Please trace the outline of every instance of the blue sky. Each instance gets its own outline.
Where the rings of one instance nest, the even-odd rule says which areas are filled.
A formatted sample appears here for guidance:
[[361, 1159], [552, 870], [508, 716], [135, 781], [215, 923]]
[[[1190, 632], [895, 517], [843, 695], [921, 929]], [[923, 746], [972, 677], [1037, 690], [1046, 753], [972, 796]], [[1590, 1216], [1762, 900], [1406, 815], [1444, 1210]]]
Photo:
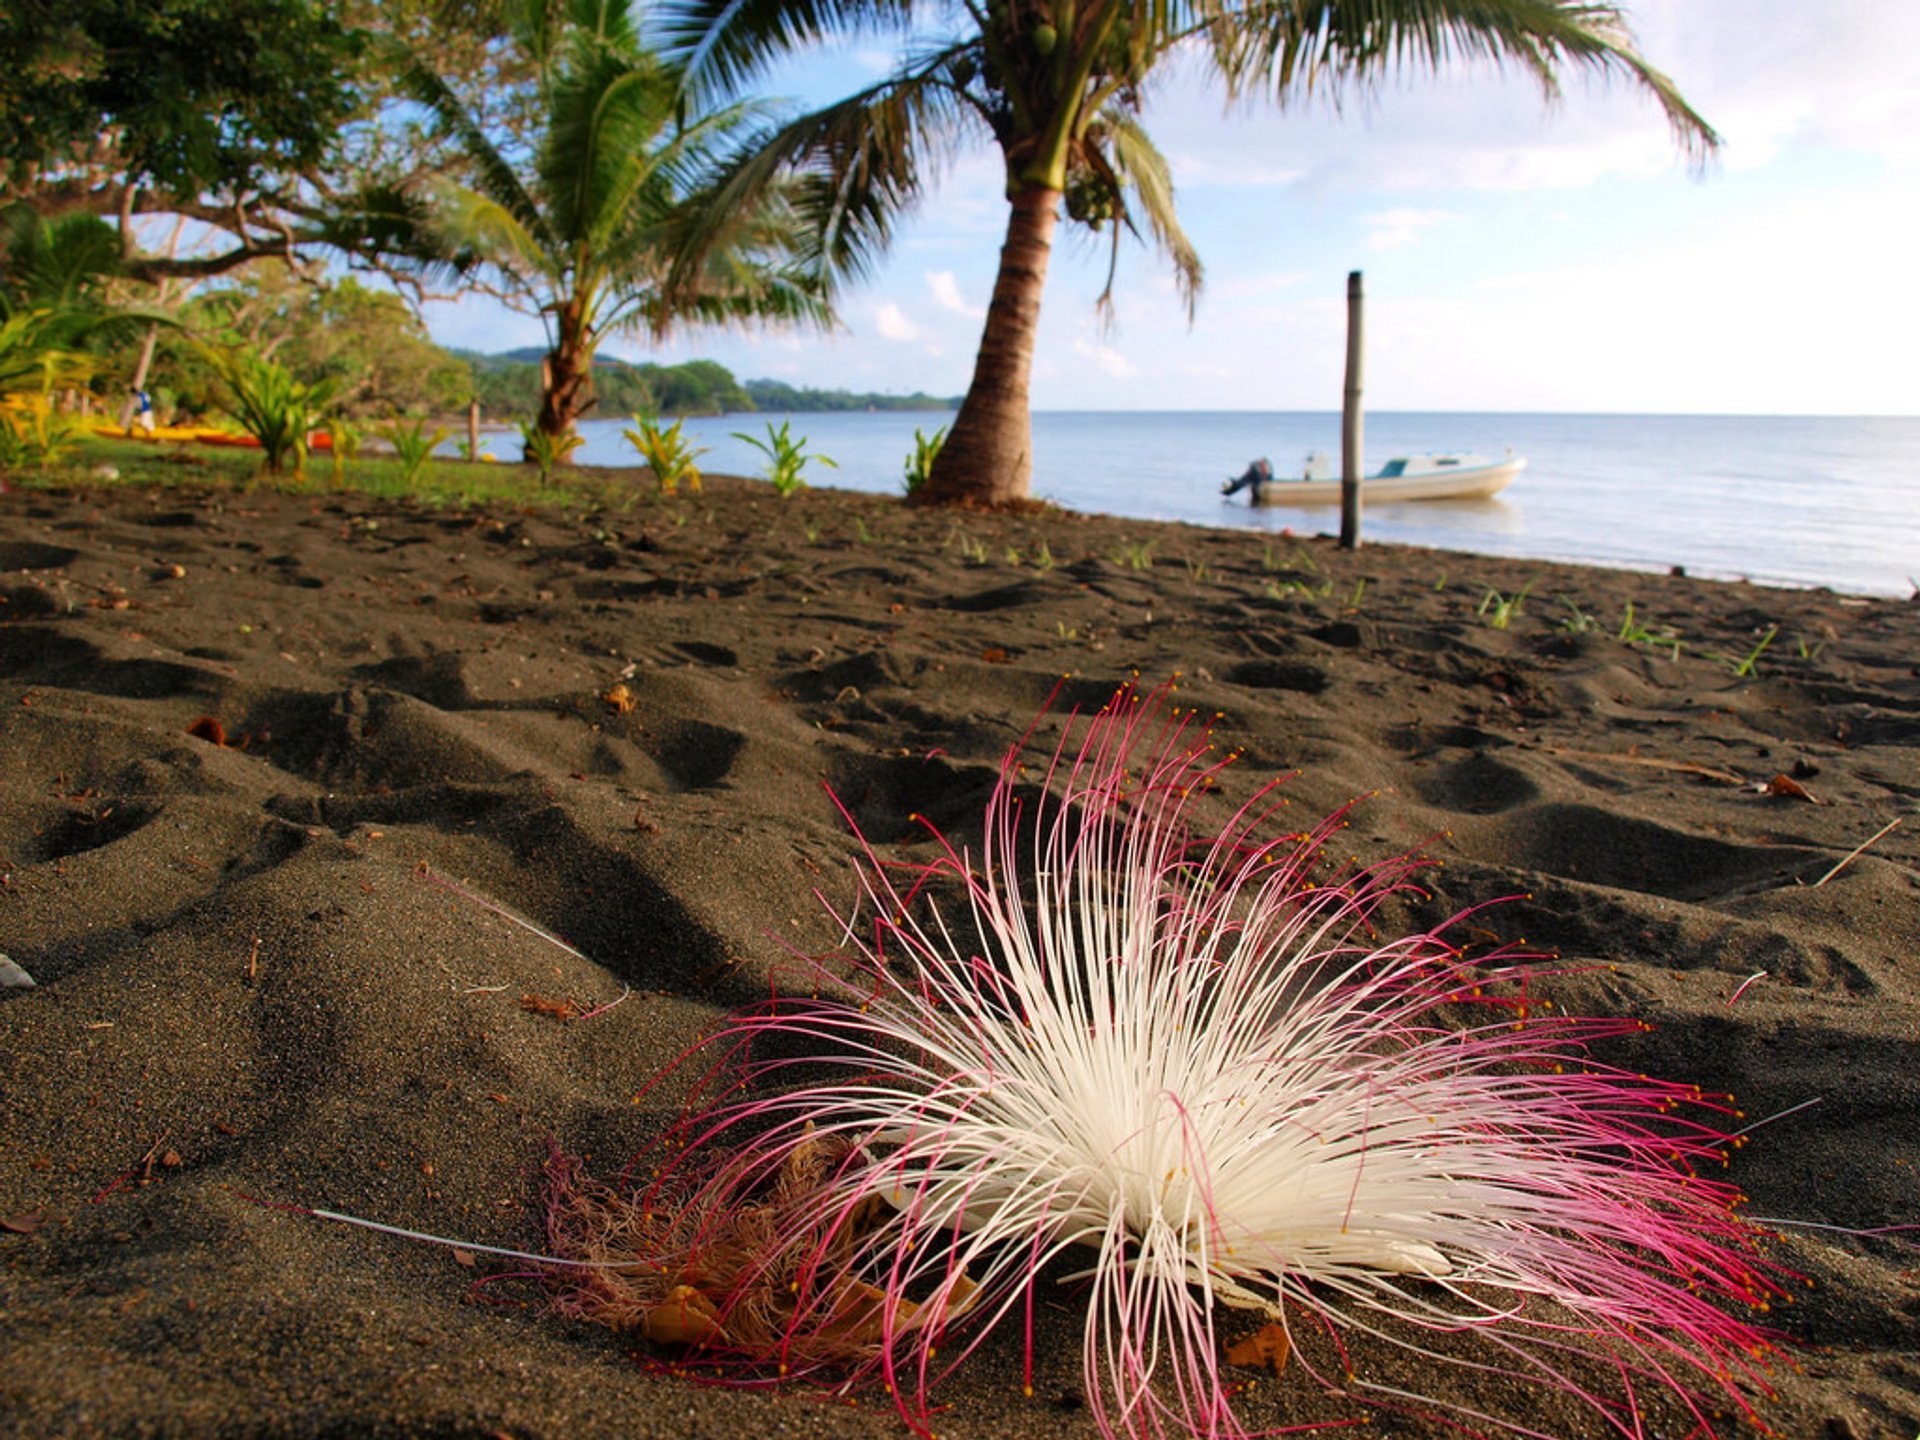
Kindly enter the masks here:
[[[1551, 107], [1522, 78], [1471, 68], [1396, 84], [1347, 105], [1232, 111], [1194, 75], [1176, 74], [1150, 97], [1146, 124], [1173, 166], [1182, 218], [1208, 269], [1197, 316], [1190, 326], [1163, 261], [1137, 244], [1123, 253], [1113, 324], [1093, 311], [1108, 260], [1104, 245], [1061, 231], [1051, 271], [1032, 396], [1037, 409], [1338, 409], [1347, 272], [1362, 269], [1368, 294], [1366, 399], [1370, 409], [1920, 415], [1920, 0], [1627, 0], [1642, 50], [1723, 134], [1725, 148], [1703, 173], [1687, 165], [1658, 111], [1625, 88], [1575, 80]], [[966, 388], [1006, 216], [995, 155], [984, 147], [961, 156], [908, 223], [874, 280], [845, 294], [836, 332], [693, 333], [657, 350], [620, 338], [604, 348], [637, 359], [715, 358], [739, 375], [844, 389], [957, 394]], [[425, 310], [441, 342], [492, 351], [542, 342], [539, 321], [473, 299]], [[812, 61], [781, 89], [819, 91], [880, 70], [887, 56], [858, 49]]]

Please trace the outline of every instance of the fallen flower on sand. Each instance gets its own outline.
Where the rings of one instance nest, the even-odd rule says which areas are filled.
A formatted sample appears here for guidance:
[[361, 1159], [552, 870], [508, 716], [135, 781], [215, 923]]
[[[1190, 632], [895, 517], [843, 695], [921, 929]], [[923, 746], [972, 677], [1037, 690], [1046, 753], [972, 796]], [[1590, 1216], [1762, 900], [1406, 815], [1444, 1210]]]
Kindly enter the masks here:
[[1462, 1404], [1467, 1387], [1420, 1389], [1355, 1367], [1383, 1341], [1421, 1359], [1558, 1390], [1610, 1433], [1635, 1435], [1653, 1393], [1681, 1407], [1697, 1434], [1714, 1434], [1719, 1412], [1751, 1413], [1770, 1337], [1736, 1313], [1782, 1293], [1730, 1186], [1694, 1173], [1725, 1158], [1724, 1100], [1598, 1063], [1588, 1045], [1643, 1029], [1636, 1021], [1564, 1018], [1529, 990], [1530, 957], [1507, 951], [1468, 957], [1442, 927], [1384, 941], [1370, 928], [1388, 899], [1415, 891], [1416, 860], [1336, 871], [1322, 853], [1344, 817], [1289, 834], [1271, 784], [1211, 830], [1197, 824], [1226, 765], [1200, 719], [1129, 687], [1059, 744], [1036, 778], [1013, 750], [987, 808], [980, 864], [942, 838], [930, 863], [900, 866], [863, 847], [861, 911], [845, 917], [846, 953], [809, 962], [806, 986], [732, 1019], [703, 1049], [712, 1096], [661, 1143], [655, 1174], [634, 1188], [603, 1187], [558, 1156], [550, 1168], [551, 1238], [561, 1254], [598, 1263], [553, 1273], [561, 1308], [695, 1346], [702, 1366], [747, 1378], [799, 1374], [883, 1382], [915, 1429], [928, 1427], [932, 1389], [1004, 1318], [1021, 1316], [1031, 1384], [1035, 1288], [1057, 1276], [1085, 1295], [1084, 1388], [1104, 1433], [1245, 1435], [1221, 1356], [1229, 1309], [1278, 1325], [1301, 1372], [1354, 1399], [1518, 1431], [1523, 1423]]

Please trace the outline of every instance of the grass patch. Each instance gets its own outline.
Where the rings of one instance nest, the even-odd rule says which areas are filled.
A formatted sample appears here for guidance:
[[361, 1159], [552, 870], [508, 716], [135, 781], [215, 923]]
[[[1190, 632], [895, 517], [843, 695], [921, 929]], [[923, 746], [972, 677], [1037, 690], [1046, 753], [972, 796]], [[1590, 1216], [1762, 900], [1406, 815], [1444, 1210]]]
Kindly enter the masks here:
[[407, 464], [397, 455], [361, 453], [334, 466], [314, 467], [304, 479], [291, 472], [265, 472], [259, 451], [170, 441], [152, 442], [96, 435], [83, 438], [66, 462], [10, 471], [8, 481], [23, 489], [110, 485], [164, 489], [189, 485], [239, 493], [267, 490], [296, 494], [361, 494], [386, 499], [408, 499], [424, 505], [463, 508], [491, 504], [566, 512], [587, 509], [628, 509], [651, 498], [637, 483], [642, 471], [556, 466], [551, 484], [543, 485], [536, 465], [435, 458], [431, 465], [409, 477]]

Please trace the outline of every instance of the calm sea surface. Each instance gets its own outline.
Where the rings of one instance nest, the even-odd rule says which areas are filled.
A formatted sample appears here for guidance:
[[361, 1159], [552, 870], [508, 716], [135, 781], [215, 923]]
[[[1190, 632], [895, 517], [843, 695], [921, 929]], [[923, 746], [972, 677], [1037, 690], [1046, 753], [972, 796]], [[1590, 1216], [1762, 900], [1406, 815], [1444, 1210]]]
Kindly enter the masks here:
[[[1519, 452], [1529, 466], [1500, 497], [1480, 501], [1369, 506], [1362, 538], [1643, 569], [1684, 566], [1690, 573], [1906, 596], [1920, 580], [1920, 419], [1378, 413], [1365, 420], [1368, 469], [1395, 454], [1425, 451]], [[1338, 462], [1339, 420], [1335, 413], [1048, 412], [1034, 416], [1035, 493], [1072, 509], [1253, 530], [1335, 531], [1337, 508], [1254, 509], [1220, 497], [1218, 484], [1257, 456], [1270, 456], [1277, 474], [1294, 474], [1309, 450], [1325, 450]], [[688, 420], [686, 434], [711, 450], [699, 463], [716, 473], [763, 474], [763, 457], [731, 432], [764, 435], [767, 422], [787, 419], [810, 453], [832, 457], [838, 469], [810, 468], [812, 483], [896, 494], [916, 427], [929, 432], [952, 417], [925, 413], [811, 413]], [[584, 464], [637, 464], [620, 432], [627, 421], [585, 423]]]

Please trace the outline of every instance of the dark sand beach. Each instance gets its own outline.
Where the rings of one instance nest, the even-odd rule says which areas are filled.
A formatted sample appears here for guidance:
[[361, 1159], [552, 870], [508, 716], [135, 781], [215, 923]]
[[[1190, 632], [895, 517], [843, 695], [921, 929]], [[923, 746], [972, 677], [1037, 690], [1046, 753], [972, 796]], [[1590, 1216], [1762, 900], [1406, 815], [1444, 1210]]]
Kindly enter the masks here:
[[[879, 847], [924, 852], [913, 812], [970, 841], [1000, 760], [1065, 676], [1067, 701], [1096, 702], [1127, 677], [1170, 678], [1245, 754], [1230, 786], [1284, 772], [1303, 816], [1366, 798], [1346, 838], [1362, 859], [1429, 846], [1440, 905], [1520, 896], [1474, 922], [1578, 962], [1547, 985], [1566, 1010], [1636, 1016], [1654, 1027], [1607, 1058], [1734, 1095], [1756, 1129], [1730, 1165], [1755, 1214], [1838, 1228], [1784, 1230], [1769, 1253], [1814, 1283], [1768, 1318], [1786, 1338], [1761, 1415], [1778, 1436], [1910, 1440], [1920, 1429], [1920, 1247], [1846, 1232], [1920, 1222], [1920, 605], [1382, 546], [1342, 555], [1331, 544], [1095, 517], [931, 515], [876, 497], [716, 480], [705, 493], [582, 515], [417, 508], [352, 496], [108, 489], [0, 494], [0, 948], [38, 983], [0, 996], [0, 1434], [27, 1436], [449, 1436], [640, 1440], [904, 1434], [884, 1397], [730, 1391], [675, 1378], [621, 1336], [550, 1315], [531, 1286], [472, 1287], [487, 1262], [262, 1206], [317, 1206], [498, 1246], [538, 1248], [535, 1182], [549, 1137], [609, 1175], [661, 1128], [674, 1097], [648, 1079], [730, 1007], [761, 996], [787, 951], [832, 943], [818, 898], [848, 899], [852, 848], [829, 785]], [[1078, 1399], [1078, 1301], [1065, 1290], [1047, 1307], [1036, 1395], [1021, 1395], [1016, 1341], [993, 1341], [944, 1392], [943, 1436], [1093, 1436]], [[1598, 1434], [1592, 1415], [1559, 1399], [1509, 1395], [1462, 1372], [1420, 1382], [1475, 1409], [1525, 1409], [1547, 1431]], [[1365, 1415], [1293, 1372], [1248, 1396], [1248, 1421], [1276, 1425]], [[1444, 1435], [1440, 1424], [1383, 1413], [1367, 1434]], [[504, 908], [566, 938], [576, 957], [508, 920]], [[1648, 1434], [1689, 1434], [1656, 1405]]]

